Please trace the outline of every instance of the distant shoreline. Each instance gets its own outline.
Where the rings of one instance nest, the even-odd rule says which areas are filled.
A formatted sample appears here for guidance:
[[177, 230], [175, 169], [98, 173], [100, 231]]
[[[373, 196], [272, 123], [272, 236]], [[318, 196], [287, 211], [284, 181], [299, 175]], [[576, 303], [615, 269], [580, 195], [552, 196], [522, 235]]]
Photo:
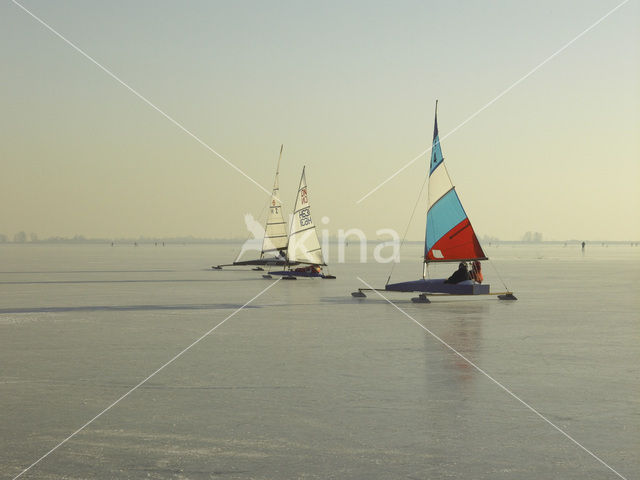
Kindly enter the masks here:
[[[0, 242], [0, 245], [39, 245], [62, 244], [85, 244], [128, 245], [192, 245], [241, 244], [247, 240], [245, 239], [167, 238], [163, 239], [151, 239], [147, 238], [131, 239], [90, 239], [84, 238], [80, 239], [68, 238], [54, 238], [41, 240], [20, 242], [10, 241]], [[581, 246], [582, 240], [574, 240], [558, 241], [554, 240], [535, 242], [529, 242], [517, 240], [498, 240], [500, 241], [481, 242], [484, 247], [489, 247], [499, 245], [573, 245]], [[587, 246], [617, 245], [640, 246], [640, 241], [632, 240], [583, 240]], [[423, 244], [424, 240], [406, 240], [404, 244]], [[328, 240], [330, 244], [339, 244], [338, 239], [334, 238]], [[371, 239], [370, 243], [386, 241], [382, 239]], [[350, 241], [346, 243], [358, 244], [358, 241]]]

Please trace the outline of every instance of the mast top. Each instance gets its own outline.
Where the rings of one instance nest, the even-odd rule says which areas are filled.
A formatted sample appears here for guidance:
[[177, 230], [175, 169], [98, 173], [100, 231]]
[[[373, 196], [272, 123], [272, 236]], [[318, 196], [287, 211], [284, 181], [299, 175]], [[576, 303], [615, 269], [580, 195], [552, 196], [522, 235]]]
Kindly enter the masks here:
[[279, 173], [279, 171], [280, 163], [281, 159], [283, 150], [283, 144], [281, 144], [281, 147], [278, 160], [276, 172], [276, 177]]

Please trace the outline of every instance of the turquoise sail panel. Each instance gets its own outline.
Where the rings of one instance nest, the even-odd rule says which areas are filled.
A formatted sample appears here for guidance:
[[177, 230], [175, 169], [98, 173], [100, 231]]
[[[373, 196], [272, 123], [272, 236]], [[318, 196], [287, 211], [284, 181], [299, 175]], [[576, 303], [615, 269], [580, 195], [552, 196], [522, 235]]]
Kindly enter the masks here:
[[457, 194], [454, 189], [452, 189], [436, 202], [427, 213], [425, 251], [425, 257], [434, 245], [443, 237], [468, 217], [464, 210]]

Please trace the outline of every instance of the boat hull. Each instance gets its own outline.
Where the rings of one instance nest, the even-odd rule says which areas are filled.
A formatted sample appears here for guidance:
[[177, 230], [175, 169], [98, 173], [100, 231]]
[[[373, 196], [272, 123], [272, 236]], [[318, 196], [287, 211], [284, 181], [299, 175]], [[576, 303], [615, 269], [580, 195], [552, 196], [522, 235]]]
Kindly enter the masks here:
[[252, 265], [263, 266], [275, 266], [296, 265], [299, 263], [295, 262], [289, 262], [284, 259], [254, 259], [256, 260], [239, 261], [233, 262], [232, 266], [248, 266]]
[[420, 279], [414, 281], [402, 282], [386, 285], [385, 290], [399, 292], [418, 292], [436, 294], [465, 295], [488, 295], [490, 291], [490, 286], [485, 284], [470, 283], [456, 284], [450, 284], [444, 283], [446, 279]]
[[268, 272], [272, 275], [276, 275], [285, 277], [289, 276], [290, 277], [302, 277], [319, 278], [323, 278], [324, 276], [323, 274], [316, 272], [298, 272], [291, 270], [285, 270], [281, 271], [274, 271]]

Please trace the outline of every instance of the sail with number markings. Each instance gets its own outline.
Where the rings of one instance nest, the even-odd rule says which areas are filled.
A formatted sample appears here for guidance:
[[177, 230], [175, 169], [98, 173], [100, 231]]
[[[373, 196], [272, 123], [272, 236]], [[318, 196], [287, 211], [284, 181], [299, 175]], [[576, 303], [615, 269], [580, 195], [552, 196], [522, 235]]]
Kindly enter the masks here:
[[308, 191], [305, 174], [304, 166], [297, 195], [290, 228], [288, 250], [288, 258], [290, 262], [306, 263], [320, 265], [325, 265], [322, 252], [317, 233], [311, 214]]
[[425, 262], [483, 260], [487, 258], [481, 247], [473, 228], [456, 192], [445, 166], [439, 139], [437, 120], [437, 103], [433, 140], [429, 169], [428, 192], [428, 206], [426, 226], [425, 249]]
[[281, 146], [280, 155], [278, 161], [270, 203], [269, 208], [269, 212], [266, 224], [261, 254], [261, 259], [265, 254], [277, 256], [280, 253], [285, 254], [288, 243], [288, 238], [286, 226], [282, 210], [282, 203], [280, 199], [279, 184], [279, 168], [282, 155], [283, 146]]

